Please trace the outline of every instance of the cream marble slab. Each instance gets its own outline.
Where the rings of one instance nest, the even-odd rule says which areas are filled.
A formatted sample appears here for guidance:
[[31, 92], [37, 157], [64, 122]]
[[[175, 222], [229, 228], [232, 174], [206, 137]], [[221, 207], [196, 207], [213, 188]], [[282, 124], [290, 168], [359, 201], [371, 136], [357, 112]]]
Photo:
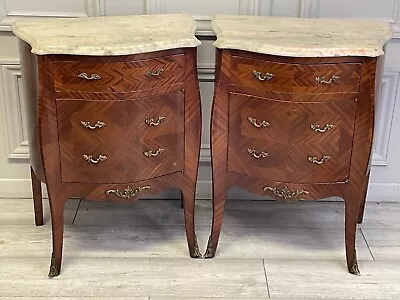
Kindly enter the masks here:
[[30, 44], [32, 48], [32, 52], [39, 55], [52, 54], [95, 55], [124, 55], [150, 52], [185, 47], [195, 47], [201, 44], [195, 37], [196, 23], [190, 15], [182, 14], [165, 14], [161, 15], [121, 16], [95, 17], [72, 19], [61, 19], [20, 20], [13, 23], [12, 28], [13, 33]]
[[389, 23], [369, 20], [323, 19], [294, 18], [282, 17], [236, 16], [216, 15], [212, 21], [212, 27], [217, 36], [214, 46], [218, 48], [229, 49], [235, 49], [273, 55], [303, 57], [361, 56], [375, 57], [383, 54], [382, 46], [391, 38], [393, 33]]

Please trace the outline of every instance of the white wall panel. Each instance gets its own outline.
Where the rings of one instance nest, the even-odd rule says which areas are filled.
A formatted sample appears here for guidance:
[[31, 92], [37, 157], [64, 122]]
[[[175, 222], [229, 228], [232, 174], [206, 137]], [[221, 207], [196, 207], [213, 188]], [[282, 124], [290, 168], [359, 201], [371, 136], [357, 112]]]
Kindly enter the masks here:
[[297, 17], [299, 17], [300, 13], [301, 4], [301, 0], [274, 0], [273, 3], [271, 11], [271, 15], [274, 16]]
[[100, 0], [100, 7], [101, 15], [137, 15], [145, 13], [145, 0], [136, 0], [134, 1], [130, 0]]
[[79, 0], [54, 0], [50, 1], [46, 0], [36, 0], [32, 1], [22, 0], [5, 0], [6, 10], [6, 14], [9, 16], [64, 16], [68, 15], [75, 16], [86, 16], [86, 5], [85, 1]]
[[211, 16], [217, 14], [239, 14], [239, 0], [209, 0], [193, 1], [171, 0], [166, 0], [166, 13], [176, 13], [183, 12], [191, 14], [195, 16], [204, 15]]
[[396, 3], [396, 0], [381, 0], [377, 1], [355, 0], [320, 0], [319, 9], [319, 17], [333, 17], [356, 18], [373, 18], [392, 19], [394, 7]]

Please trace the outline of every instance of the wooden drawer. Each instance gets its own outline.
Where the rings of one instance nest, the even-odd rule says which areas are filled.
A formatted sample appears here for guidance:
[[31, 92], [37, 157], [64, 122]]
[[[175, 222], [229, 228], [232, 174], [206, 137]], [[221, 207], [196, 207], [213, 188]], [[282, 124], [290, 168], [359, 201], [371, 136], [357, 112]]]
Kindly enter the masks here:
[[107, 62], [107, 58], [99, 59], [93, 59], [74, 61], [54, 61], [54, 70], [55, 90], [58, 92], [72, 91], [93, 92], [126, 92], [152, 89], [184, 82], [185, 76], [185, 65], [184, 54], [144, 60], [131, 61]]
[[[312, 103], [293, 103], [231, 93], [229, 105], [228, 171], [277, 181], [303, 183], [344, 181], [348, 179], [355, 119], [356, 101], [339, 101]], [[329, 156], [326, 160], [320, 163], [323, 156]]]
[[[114, 183], [130, 182], [148, 179], [183, 170], [184, 160], [184, 111], [183, 92], [176, 92], [164, 96], [145, 98], [140, 100], [116, 101], [57, 100], [57, 108], [58, 126], [61, 162], [61, 173], [63, 182]], [[105, 160], [96, 162], [100, 155], [107, 156]], [[81, 122], [90, 122], [90, 127], [86, 124]], [[86, 156], [92, 156], [92, 162]]]
[[232, 66], [231, 81], [233, 85], [259, 90], [286, 93], [306, 94], [315, 93], [355, 93], [359, 91], [360, 80], [362, 67], [362, 63], [338, 63], [316, 64], [295, 64], [253, 59], [236, 56], [232, 56]]

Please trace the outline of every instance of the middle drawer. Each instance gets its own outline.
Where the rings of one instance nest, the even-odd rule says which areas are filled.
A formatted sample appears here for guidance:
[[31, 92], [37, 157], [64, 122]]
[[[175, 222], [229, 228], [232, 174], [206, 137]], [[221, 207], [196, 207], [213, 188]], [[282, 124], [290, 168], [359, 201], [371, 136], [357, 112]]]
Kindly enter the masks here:
[[144, 180], [183, 170], [184, 162], [184, 105], [183, 92], [179, 91], [167, 95], [136, 100], [116, 101], [57, 100], [57, 112], [61, 165], [62, 182], [113, 183], [130, 182]]

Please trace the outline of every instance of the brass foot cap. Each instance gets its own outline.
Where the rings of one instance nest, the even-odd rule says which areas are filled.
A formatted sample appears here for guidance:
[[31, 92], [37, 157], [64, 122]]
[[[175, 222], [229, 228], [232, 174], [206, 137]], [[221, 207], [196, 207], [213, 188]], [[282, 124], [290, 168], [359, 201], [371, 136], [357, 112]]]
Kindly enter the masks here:
[[51, 278], [58, 276], [60, 273], [59, 267], [58, 269], [56, 266], [51, 266], [49, 272], [48, 277]]
[[358, 264], [356, 261], [349, 269], [349, 273], [350, 273], [357, 276], [361, 276], [358, 266]]

